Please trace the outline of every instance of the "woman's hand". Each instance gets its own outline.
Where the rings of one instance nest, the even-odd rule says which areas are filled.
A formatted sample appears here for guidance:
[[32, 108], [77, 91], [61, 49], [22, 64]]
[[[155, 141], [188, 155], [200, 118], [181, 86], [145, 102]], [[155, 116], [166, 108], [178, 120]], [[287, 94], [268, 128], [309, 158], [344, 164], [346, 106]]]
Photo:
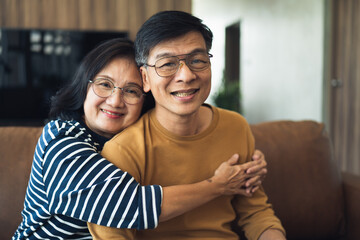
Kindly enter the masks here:
[[239, 194], [247, 196], [251, 196], [252, 194], [246, 192], [245, 186], [246, 182], [249, 177], [246, 173], [246, 170], [256, 165], [256, 163], [252, 161], [241, 165], [237, 164], [239, 158], [238, 154], [234, 154], [230, 159], [222, 163], [216, 170], [214, 176], [210, 179], [208, 181], [218, 185], [220, 191], [220, 195], [230, 195]]
[[260, 186], [262, 181], [265, 177], [267, 172], [266, 166], [267, 164], [265, 160], [264, 156], [260, 150], [256, 150], [253, 156], [253, 161], [249, 162], [239, 165], [237, 165], [238, 159], [238, 154], [234, 154], [229, 160], [221, 164], [215, 172], [215, 175], [208, 181], [212, 181], [220, 186], [223, 195], [228, 195], [239, 194], [250, 197]]

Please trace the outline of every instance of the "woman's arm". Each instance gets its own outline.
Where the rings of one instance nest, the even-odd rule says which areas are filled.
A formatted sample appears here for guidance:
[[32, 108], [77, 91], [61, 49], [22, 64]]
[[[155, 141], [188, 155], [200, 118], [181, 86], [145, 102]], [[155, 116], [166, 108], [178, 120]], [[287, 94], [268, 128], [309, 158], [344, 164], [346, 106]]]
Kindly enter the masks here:
[[[164, 195], [161, 209], [160, 222], [165, 221], [182, 214], [190, 210], [202, 205], [211, 200], [222, 195], [227, 195], [240, 194], [246, 196], [251, 196], [253, 192], [248, 189], [258, 188], [259, 184], [260, 184], [258, 180], [253, 181], [253, 179], [259, 179], [264, 172], [263, 169], [267, 166], [263, 155], [261, 152], [257, 152], [258, 158], [256, 161], [252, 161], [241, 165], [236, 165], [239, 156], [235, 153], [229, 160], [220, 165], [218, 169], [215, 171], [215, 175], [211, 178], [197, 183], [185, 185], [171, 186], [163, 188]], [[245, 187], [245, 185], [250, 183], [249, 187]], [[246, 173], [250, 170], [250, 174]]]
[[[233, 155], [229, 160], [221, 164], [212, 178], [196, 183], [192, 184], [163, 187], [163, 201], [161, 209], [160, 222], [165, 221], [180, 215], [205, 203], [221, 195], [229, 195], [238, 194], [247, 195], [245, 188], [243, 187], [249, 177], [246, 173], [248, 169], [257, 170], [257, 172], [263, 174], [258, 170], [263, 169], [264, 157], [260, 151], [258, 161], [253, 161], [240, 165], [236, 165], [238, 158], [237, 154]], [[88, 227], [94, 239], [113, 239], [122, 236], [126, 239], [133, 239], [134, 230], [124, 229], [110, 228], [90, 223], [88, 223]]]

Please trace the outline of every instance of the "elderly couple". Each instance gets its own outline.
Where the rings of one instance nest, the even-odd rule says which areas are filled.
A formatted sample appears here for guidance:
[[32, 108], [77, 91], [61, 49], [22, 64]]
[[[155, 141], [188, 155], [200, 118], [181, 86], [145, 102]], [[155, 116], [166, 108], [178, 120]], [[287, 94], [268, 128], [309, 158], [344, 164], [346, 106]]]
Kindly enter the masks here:
[[185, 12], [165, 11], [156, 14], [146, 21], [138, 32], [134, 45], [130, 40], [115, 39], [102, 43], [84, 58], [72, 82], [65, 86], [53, 97], [49, 116], [51, 120], [44, 128], [35, 150], [32, 168], [22, 213], [23, 219], [12, 239], [215, 239], [239, 239], [238, 235], [230, 228], [235, 223], [242, 227], [248, 239], [285, 239], [285, 232], [280, 221], [275, 215], [261, 186], [261, 181], [266, 173], [266, 163], [261, 152], [254, 152], [254, 140], [248, 124], [240, 114], [205, 104], [211, 88], [211, 59], [212, 32], [201, 20]]

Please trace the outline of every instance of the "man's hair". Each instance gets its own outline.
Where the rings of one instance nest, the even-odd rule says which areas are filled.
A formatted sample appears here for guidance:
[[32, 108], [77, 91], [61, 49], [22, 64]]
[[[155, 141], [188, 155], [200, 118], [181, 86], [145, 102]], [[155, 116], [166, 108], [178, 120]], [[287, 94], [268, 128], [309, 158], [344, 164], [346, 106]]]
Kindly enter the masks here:
[[179, 37], [188, 33], [194, 31], [201, 33], [205, 41], [207, 51], [210, 51], [212, 44], [213, 35], [210, 29], [206, 25], [202, 23], [202, 20], [188, 13], [180, 11], [163, 11], [154, 15], [147, 20], [141, 27], [136, 36], [135, 43], [135, 59], [139, 67], [147, 63], [149, 52], [158, 44], [163, 41], [172, 39]]
[[[84, 114], [83, 107], [87, 93], [89, 84], [89, 80], [91, 80], [115, 58], [124, 58], [134, 60], [134, 49], [133, 42], [127, 39], [117, 38], [116, 39], [108, 40], [99, 45], [85, 56], [77, 70], [74, 77], [70, 83], [58, 91], [51, 99], [51, 106], [49, 114], [49, 120], [57, 119], [68, 120], [80, 120]], [[154, 105], [151, 93], [145, 101], [144, 108], [150, 108]], [[146, 106], [148, 102], [151, 106]], [[143, 108], [144, 111], [148, 110]]]

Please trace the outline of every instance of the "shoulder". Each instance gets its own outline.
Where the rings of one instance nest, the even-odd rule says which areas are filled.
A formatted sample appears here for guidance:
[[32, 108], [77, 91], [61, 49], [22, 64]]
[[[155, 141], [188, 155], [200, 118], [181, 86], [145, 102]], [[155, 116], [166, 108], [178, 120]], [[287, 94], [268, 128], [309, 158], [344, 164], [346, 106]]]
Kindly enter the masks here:
[[211, 106], [215, 116], [218, 115], [220, 120], [223, 122], [229, 123], [233, 123], [245, 125], [248, 125], [248, 123], [244, 116], [237, 112], [221, 108], [213, 106]]
[[107, 142], [118, 143], [122, 142], [125, 140], [129, 141], [131, 139], [132, 143], [134, 141], [143, 141], [143, 140], [145, 136], [145, 130], [148, 125], [150, 119], [148, 113], [145, 113], [144, 115], [133, 124], [125, 129], [121, 132], [116, 135], [111, 139]]
[[229, 110], [211, 106], [214, 113], [214, 117], [213, 118], [216, 123], [216, 129], [221, 132], [227, 133], [228, 135], [232, 133], [237, 134], [242, 133], [241, 135], [245, 137], [248, 137], [252, 135], [249, 123], [247, 122], [246, 118], [239, 113], [234, 111]]
[[90, 133], [87, 133], [86, 128], [79, 123], [81, 122], [75, 121], [54, 120], [45, 125], [42, 135], [49, 139], [54, 139], [58, 137], [59, 136], [74, 136], [78, 137], [87, 135]]
[[45, 147], [51, 143], [57, 142], [61, 141], [66, 138], [69, 139], [73, 139], [77, 141], [87, 142], [92, 143], [93, 141], [92, 137], [88, 130], [83, 126], [82, 126], [80, 122], [76, 121], [53, 120], [44, 126], [42, 134], [39, 140], [41, 144]]

